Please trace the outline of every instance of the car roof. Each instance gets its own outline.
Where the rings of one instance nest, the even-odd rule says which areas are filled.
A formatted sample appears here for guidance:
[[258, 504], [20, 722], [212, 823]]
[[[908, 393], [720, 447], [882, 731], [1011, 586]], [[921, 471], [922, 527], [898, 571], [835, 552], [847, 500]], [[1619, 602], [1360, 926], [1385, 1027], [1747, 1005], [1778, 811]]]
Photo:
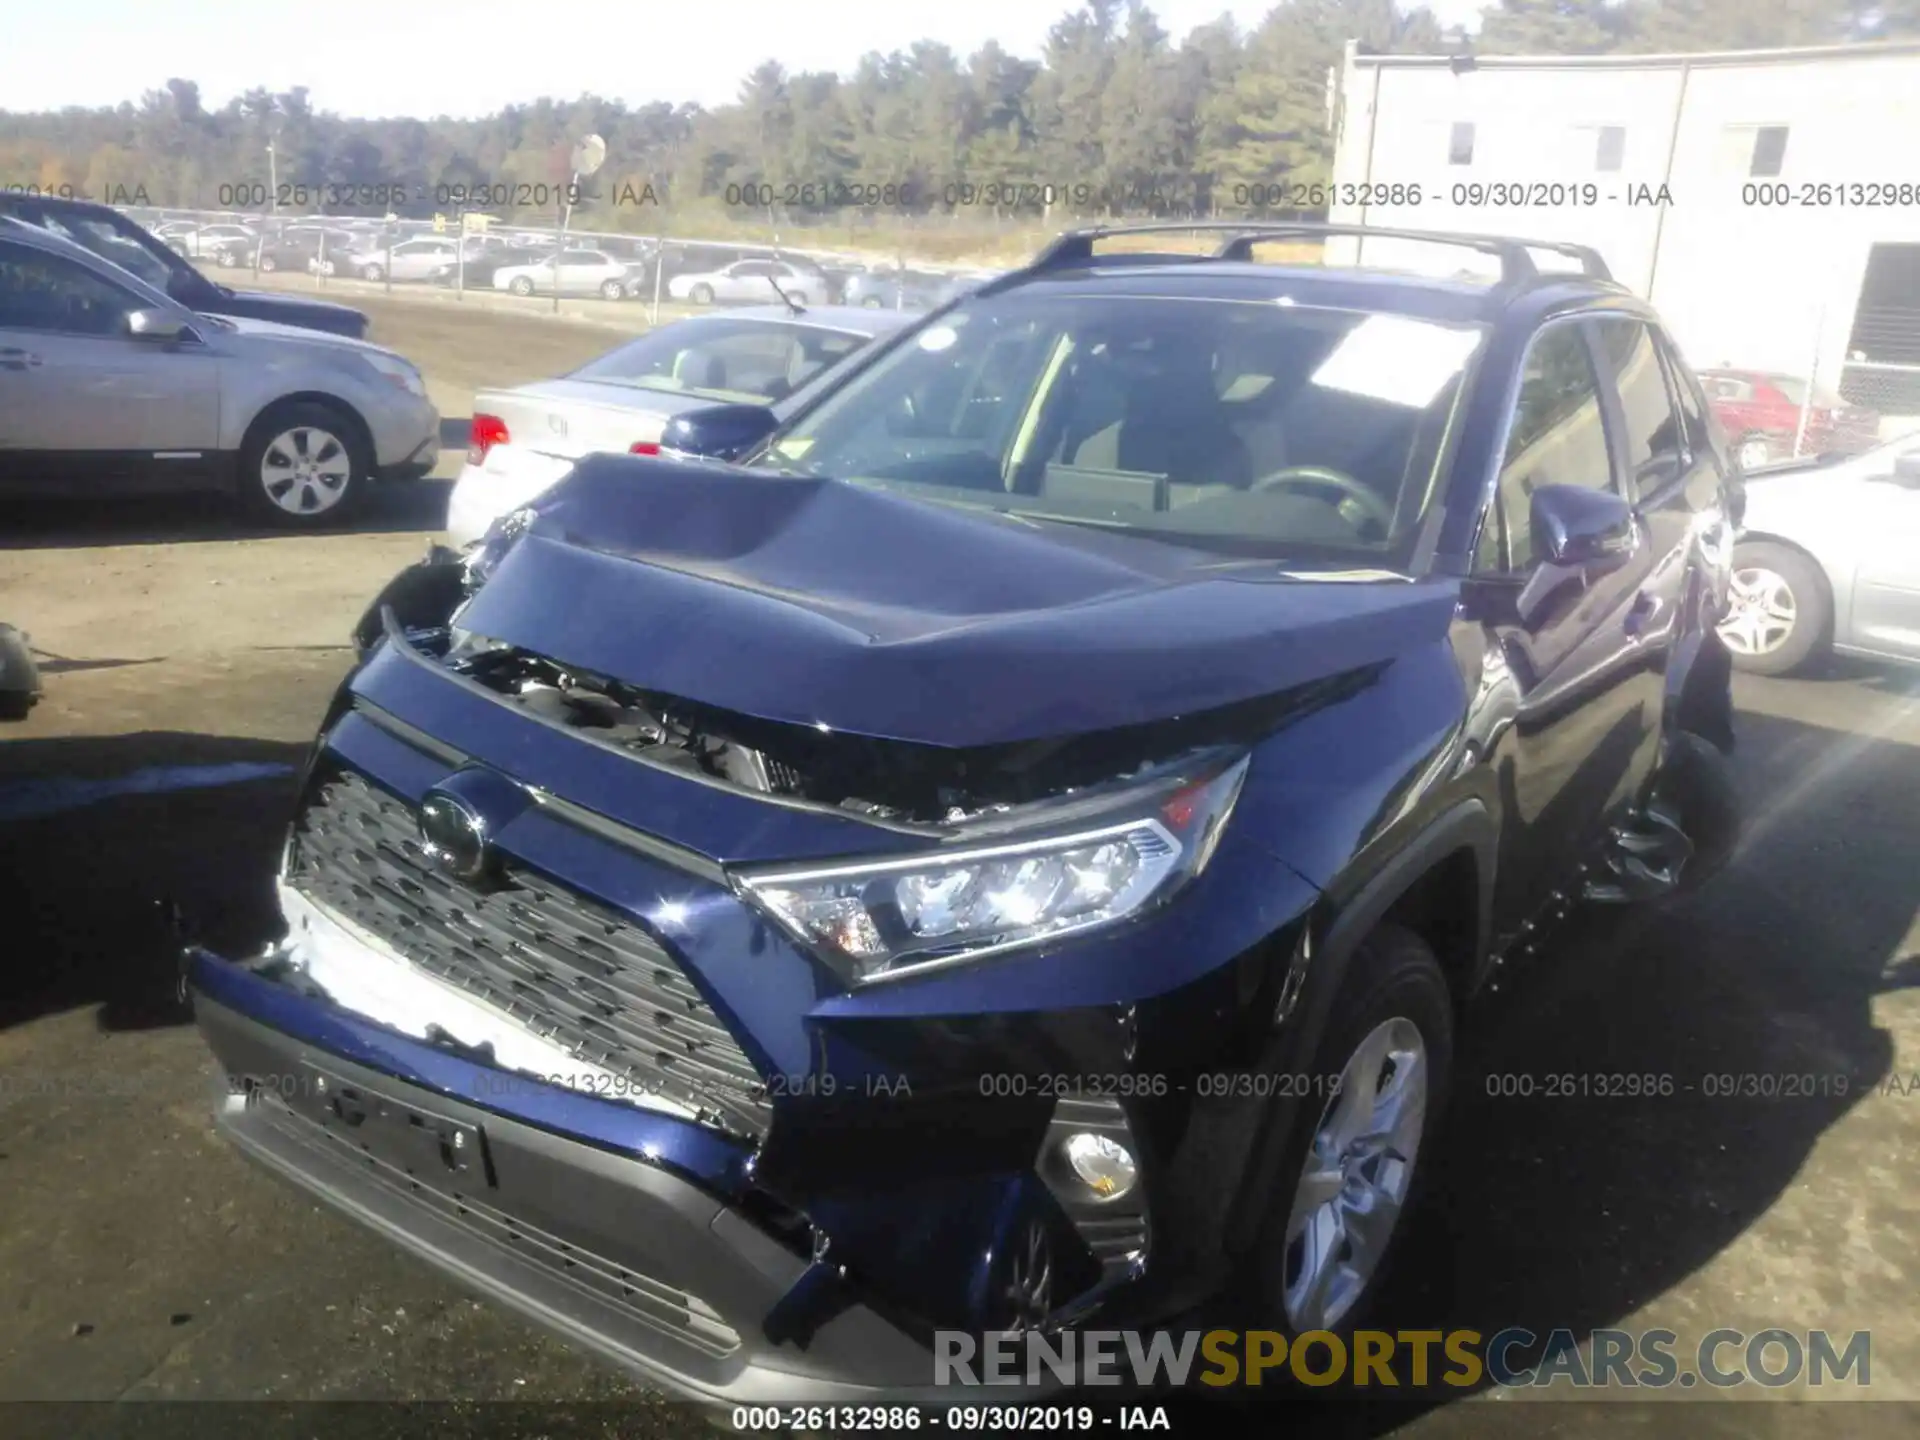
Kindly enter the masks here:
[[870, 337], [889, 332], [920, 318], [924, 312], [894, 311], [853, 306], [807, 306], [798, 314], [779, 304], [731, 307], [688, 317], [677, 323], [686, 324], [710, 323], [721, 320], [744, 318], [790, 325], [855, 333]]

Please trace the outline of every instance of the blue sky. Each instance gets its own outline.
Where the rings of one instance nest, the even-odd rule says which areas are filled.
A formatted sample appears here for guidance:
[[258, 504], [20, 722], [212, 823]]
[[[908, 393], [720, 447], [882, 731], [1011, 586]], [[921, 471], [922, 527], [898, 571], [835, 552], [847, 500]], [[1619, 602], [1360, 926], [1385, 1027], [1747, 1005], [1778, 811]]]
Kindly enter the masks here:
[[[118, 104], [174, 76], [196, 79], [211, 106], [257, 84], [278, 90], [306, 84], [317, 107], [349, 115], [474, 116], [545, 95], [568, 98], [587, 91], [636, 104], [659, 99], [717, 104], [732, 99], [744, 74], [763, 58], [777, 58], [791, 69], [849, 70], [864, 51], [901, 48], [919, 38], [936, 38], [965, 53], [991, 37], [1021, 55], [1036, 53], [1050, 24], [1069, 7], [1064, 0], [894, 0], [826, 5], [795, 0], [587, 0], [574, 4], [519, 0], [113, 0], [24, 0], [0, 53], [0, 109], [26, 110]], [[1249, 25], [1272, 9], [1272, 0], [1155, 0], [1151, 7], [1176, 36], [1224, 12]], [[1472, 18], [1484, 0], [1444, 0], [1434, 7], [1446, 23]]]

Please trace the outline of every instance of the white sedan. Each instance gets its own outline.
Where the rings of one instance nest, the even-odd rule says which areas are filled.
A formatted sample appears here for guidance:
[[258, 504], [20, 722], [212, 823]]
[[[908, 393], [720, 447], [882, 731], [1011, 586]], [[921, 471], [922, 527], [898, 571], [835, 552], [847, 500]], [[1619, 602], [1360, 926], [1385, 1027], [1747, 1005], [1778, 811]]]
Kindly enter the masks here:
[[628, 294], [629, 267], [622, 261], [601, 251], [582, 248], [570, 248], [544, 260], [520, 265], [505, 266], [495, 271], [492, 281], [493, 288], [523, 296], [555, 293], [556, 287], [561, 295], [597, 295], [608, 300], [620, 300]]
[[451, 493], [447, 526], [449, 544], [462, 549], [481, 539], [494, 519], [526, 504], [557, 482], [585, 455], [600, 452], [654, 454], [668, 420], [681, 413], [718, 404], [745, 403], [775, 406], [870, 342], [915, 317], [894, 312], [819, 307], [797, 314], [779, 305], [697, 316], [658, 327], [561, 378], [476, 394], [467, 462]]

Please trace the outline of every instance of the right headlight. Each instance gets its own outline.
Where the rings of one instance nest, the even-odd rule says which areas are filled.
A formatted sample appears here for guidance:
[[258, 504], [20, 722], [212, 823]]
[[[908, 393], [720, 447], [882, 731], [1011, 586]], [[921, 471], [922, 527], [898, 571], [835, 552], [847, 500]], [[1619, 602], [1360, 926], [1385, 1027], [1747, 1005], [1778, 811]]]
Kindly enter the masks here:
[[1207, 763], [1156, 777], [1135, 795], [1120, 797], [1100, 820], [1038, 836], [951, 847], [898, 859], [739, 873], [733, 878], [740, 893], [801, 943], [827, 959], [853, 983], [870, 983], [973, 960], [1115, 924], [1163, 902], [1203, 870], [1214, 851], [1244, 780], [1249, 757], [1212, 752]]

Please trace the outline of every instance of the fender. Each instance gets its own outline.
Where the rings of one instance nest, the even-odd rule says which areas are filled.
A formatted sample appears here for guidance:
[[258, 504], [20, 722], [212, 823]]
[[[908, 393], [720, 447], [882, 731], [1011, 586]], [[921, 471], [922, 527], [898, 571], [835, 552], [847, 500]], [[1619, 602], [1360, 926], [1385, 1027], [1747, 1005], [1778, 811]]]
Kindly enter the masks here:
[[[1488, 968], [1497, 850], [1497, 822], [1482, 800], [1468, 797], [1449, 806], [1387, 856], [1344, 902], [1328, 896], [1303, 932], [1283, 988], [1274, 1039], [1259, 1065], [1274, 1074], [1296, 1074], [1308, 1071], [1359, 943], [1436, 867], [1463, 848], [1475, 857], [1475, 923], [1470, 952], [1461, 973], [1450, 975], [1460, 1005], [1477, 989]], [[1299, 1097], [1278, 1097], [1254, 1143], [1235, 1203], [1228, 1214], [1225, 1244], [1229, 1255], [1245, 1253], [1271, 1209], [1270, 1200], [1283, 1154], [1297, 1122]]]

